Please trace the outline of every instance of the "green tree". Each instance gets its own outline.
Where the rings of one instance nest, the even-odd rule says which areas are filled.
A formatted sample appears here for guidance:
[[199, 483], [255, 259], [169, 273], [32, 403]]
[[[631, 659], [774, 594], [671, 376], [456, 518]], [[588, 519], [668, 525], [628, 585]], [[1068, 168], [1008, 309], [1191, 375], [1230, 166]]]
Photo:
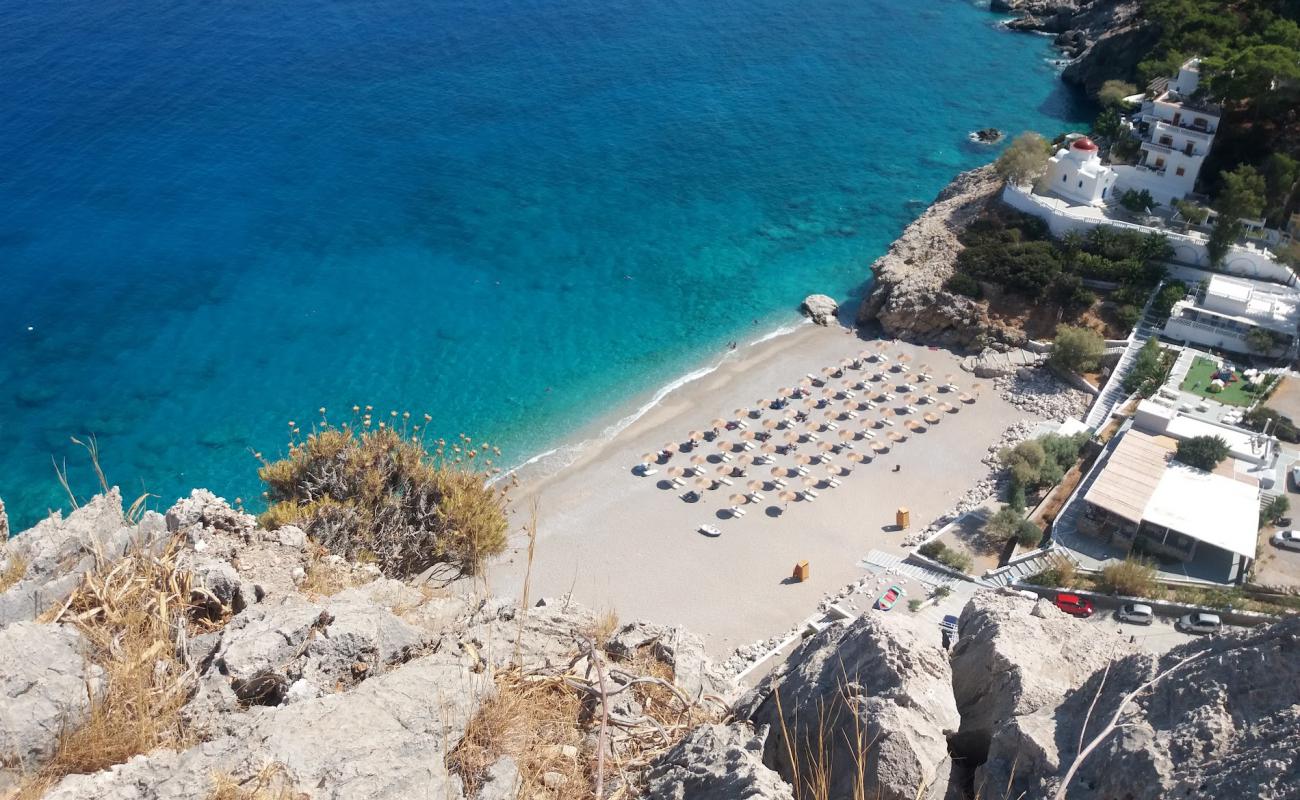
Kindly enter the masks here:
[[1156, 338], [1152, 336], [1141, 348], [1129, 372], [1125, 375], [1122, 385], [1126, 392], [1138, 392], [1144, 397], [1150, 397], [1159, 387], [1165, 377], [1162, 351]]
[[1064, 325], [1059, 325], [1057, 331], [1049, 361], [1056, 367], [1073, 372], [1089, 372], [1096, 369], [1104, 350], [1104, 341], [1100, 335], [1091, 329]]
[[1123, 106], [1124, 98], [1137, 94], [1138, 90], [1135, 85], [1119, 80], [1111, 79], [1103, 83], [1097, 94], [1097, 101], [1105, 108], [1112, 109]]
[[1013, 539], [1021, 546], [1029, 547], [1037, 544], [1042, 537], [1042, 531], [1035, 525], [1024, 517], [1022, 512], [1009, 506], [1004, 506], [989, 519], [985, 526], [985, 534], [991, 540], [1000, 544], [1005, 544]]
[[1300, 80], [1300, 62], [1293, 47], [1275, 44], [1259, 44], [1241, 49], [1219, 62], [1213, 78], [1213, 88], [1216, 93], [1227, 99], [1250, 104], [1257, 118], [1278, 108], [1286, 99], [1285, 87]]
[[1207, 243], [1207, 249], [1212, 264], [1218, 265], [1227, 254], [1232, 244], [1238, 240], [1244, 231], [1241, 218], [1258, 218], [1263, 213], [1267, 188], [1265, 178], [1251, 165], [1241, 165], [1237, 169], [1221, 174], [1222, 186], [1213, 206], [1219, 213]]
[[1187, 295], [1188, 287], [1181, 281], [1172, 281], [1163, 287], [1152, 303], [1152, 310], [1161, 317], [1168, 317], [1174, 305]]
[[1031, 182], [1045, 171], [1050, 152], [1050, 145], [1040, 134], [1033, 132], [1025, 132], [1015, 138], [994, 163], [994, 169], [998, 175], [1009, 182], [1019, 185]]
[[1178, 441], [1175, 458], [1186, 465], [1207, 471], [1212, 471], [1229, 455], [1228, 443], [1221, 437], [1208, 435], [1194, 437]]
[[1102, 109], [1094, 121], [1092, 127], [1093, 133], [1108, 140], [1113, 140], [1118, 137], [1121, 131], [1121, 117], [1115, 108], [1110, 107]]
[[1257, 354], [1266, 354], [1273, 350], [1277, 345], [1277, 341], [1273, 334], [1267, 330], [1259, 328], [1253, 328], [1244, 336], [1247, 346], [1251, 352]]
[[1267, 190], [1266, 179], [1252, 165], [1242, 165], [1230, 172], [1221, 173], [1222, 184], [1214, 205], [1215, 209], [1222, 215], [1237, 219], [1261, 217], [1265, 206]]
[[1186, 200], [1177, 200], [1173, 204], [1178, 213], [1191, 224], [1196, 225], [1203, 224], [1207, 218], [1209, 213], [1208, 209]]
[[1138, 191], [1130, 189], [1121, 194], [1120, 203], [1127, 211], [1139, 214], [1148, 213], [1159, 205], [1148, 190], [1144, 189]]
[[1262, 164], [1261, 171], [1265, 180], [1265, 216], [1273, 225], [1281, 224], [1284, 220], [1300, 177], [1300, 161], [1286, 154], [1276, 152], [1269, 155]]

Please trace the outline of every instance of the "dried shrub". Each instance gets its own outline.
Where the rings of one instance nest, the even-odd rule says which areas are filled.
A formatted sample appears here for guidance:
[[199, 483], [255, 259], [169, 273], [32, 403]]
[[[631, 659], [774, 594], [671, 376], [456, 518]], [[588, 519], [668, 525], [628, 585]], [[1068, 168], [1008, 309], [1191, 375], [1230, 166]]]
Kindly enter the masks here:
[[214, 777], [214, 786], [206, 800], [305, 800], [310, 795], [294, 791], [292, 779], [284, 765], [272, 763], [264, 767], [250, 779], [242, 782], [222, 773]]
[[291, 442], [287, 458], [263, 464], [258, 473], [267, 487], [268, 508], [259, 521], [271, 529], [290, 523], [301, 527], [317, 542], [352, 561], [371, 556], [385, 574], [397, 577], [411, 576], [437, 564], [449, 564], [464, 574], [478, 572], [486, 558], [501, 552], [506, 544], [507, 523], [504, 492], [486, 483], [495, 449], [462, 436], [455, 444], [437, 440], [431, 453], [417, 433], [383, 424], [372, 430], [368, 413], [357, 427], [348, 423], [338, 428], [324, 422], [305, 438]]
[[1158, 585], [1156, 581], [1156, 566], [1151, 560], [1131, 557], [1119, 562], [1109, 563], [1103, 567], [1098, 578], [1098, 586], [1105, 591], [1123, 595], [1148, 597], [1152, 596]]
[[15, 553], [8, 557], [3, 570], [0, 570], [0, 593], [4, 592], [21, 581], [25, 575], [28, 565], [27, 561], [19, 554]]
[[183, 643], [193, 627], [209, 625], [192, 613], [190, 576], [178, 565], [179, 540], [172, 540], [157, 554], [143, 544], [116, 561], [105, 560], [87, 575], [63, 606], [46, 614], [42, 621], [69, 624], [82, 633], [89, 645], [88, 659], [103, 668], [102, 684], [92, 700], [88, 714], [79, 726], [65, 731], [51, 760], [24, 780], [16, 800], [33, 800], [67, 775], [97, 772], [162, 747], [181, 749], [194, 742], [179, 713], [195, 688], [195, 674], [185, 662]]

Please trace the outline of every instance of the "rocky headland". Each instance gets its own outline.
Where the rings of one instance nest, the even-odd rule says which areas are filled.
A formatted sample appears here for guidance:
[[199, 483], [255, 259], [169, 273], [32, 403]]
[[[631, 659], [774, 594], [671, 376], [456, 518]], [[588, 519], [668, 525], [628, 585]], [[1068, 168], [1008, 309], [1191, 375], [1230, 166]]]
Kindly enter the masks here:
[[[164, 513], [128, 519], [116, 491], [96, 498], [65, 517], [56, 514], [0, 548], [0, 767], [0, 797], [135, 800], [232, 800], [260, 798], [577, 798], [594, 796], [597, 773], [603, 797], [715, 800], [800, 797], [961, 798], [1004, 786], [1012, 797], [1061, 797], [1069, 775], [1069, 798], [1296, 797], [1300, 773], [1300, 619], [1189, 643], [1160, 658], [1142, 651], [1109, 626], [1082, 626], [1045, 602], [990, 591], [977, 594], [961, 614], [959, 641], [950, 653], [903, 611], [865, 613], [806, 639], [751, 691], [732, 686], [688, 631], [644, 622], [619, 622], [554, 598], [527, 603], [483, 596], [465, 582], [438, 587], [383, 577], [376, 567], [325, 554], [295, 527], [268, 531], [208, 492], [197, 491]], [[103, 728], [108, 694], [119, 690], [120, 649], [130, 647], [129, 624], [113, 635], [107, 648], [93, 646], [124, 611], [107, 587], [132, 585], [131, 570], [153, 569], [166, 562], [169, 586], [185, 586], [185, 619], [168, 642], [139, 654], [154, 689], [179, 687], [177, 737], [85, 770], [67, 756], [84, 732]], [[104, 729], [129, 739], [129, 726]]]
[[915, 342], [961, 349], [980, 349], [988, 342], [1022, 343], [1024, 336], [991, 321], [979, 302], [946, 290], [943, 286], [955, 270], [957, 256], [963, 248], [958, 238], [961, 232], [982, 213], [989, 204], [996, 202], [1003, 184], [990, 165], [959, 174], [939, 195], [932, 205], [902, 232], [885, 254], [872, 263], [873, 287], [857, 311], [858, 325], [878, 324], [888, 336]]
[[1159, 33], [1142, 17], [1140, 3], [1135, 0], [992, 0], [990, 10], [1017, 15], [1005, 26], [1012, 30], [1050, 34], [1054, 35], [1054, 43], [1070, 61], [1062, 72], [1062, 79], [1094, 95], [1106, 79], [1133, 79], [1137, 65], [1156, 42]]

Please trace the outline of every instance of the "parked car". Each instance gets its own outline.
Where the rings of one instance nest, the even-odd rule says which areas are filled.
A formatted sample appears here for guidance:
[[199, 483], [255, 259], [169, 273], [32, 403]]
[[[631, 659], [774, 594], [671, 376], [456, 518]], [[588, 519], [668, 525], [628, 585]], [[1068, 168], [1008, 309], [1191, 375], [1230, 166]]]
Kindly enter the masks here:
[[1117, 610], [1116, 615], [1120, 621], [1133, 624], [1150, 625], [1154, 622], [1154, 611], [1150, 605], [1139, 603], [1125, 603]]
[[1274, 533], [1270, 538], [1270, 542], [1275, 546], [1284, 549], [1300, 550], [1300, 530], [1285, 530]]
[[1217, 632], [1221, 629], [1222, 623], [1218, 615], [1205, 612], [1195, 612], [1184, 616], [1179, 619], [1176, 627], [1183, 632], [1201, 634], [1212, 634]]
[[1074, 594], [1061, 593], [1056, 596], [1055, 603], [1056, 607], [1062, 611], [1073, 616], [1084, 618], [1090, 617], [1095, 611], [1091, 601]]

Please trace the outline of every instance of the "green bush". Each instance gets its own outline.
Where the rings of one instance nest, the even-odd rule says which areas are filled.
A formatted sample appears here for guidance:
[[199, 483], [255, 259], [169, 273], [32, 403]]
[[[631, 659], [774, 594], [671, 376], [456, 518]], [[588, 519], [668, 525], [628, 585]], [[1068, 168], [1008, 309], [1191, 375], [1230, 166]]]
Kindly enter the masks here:
[[969, 275], [961, 272], [955, 272], [945, 283], [945, 289], [953, 293], [977, 299], [981, 299], [984, 293], [978, 281]]
[[1045, 171], [1050, 152], [1050, 144], [1040, 135], [1033, 132], [1025, 132], [1016, 137], [994, 163], [995, 172], [1010, 183], [1021, 184], [1034, 180]]
[[1061, 325], [1057, 329], [1049, 361], [1056, 367], [1071, 372], [1089, 372], [1096, 369], [1104, 350], [1104, 341], [1100, 335], [1091, 329]]
[[949, 548], [940, 541], [936, 540], [927, 543], [918, 548], [919, 553], [951, 568], [964, 573], [969, 570], [973, 562], [968, 554]]
[[1163, 287], [1153, 302], [1152, 308], [1160, 317], [1165, 318], [1169, 316], [1174, 305], [1185, 298], [1189, 290], [1187, 285], [1180, 281], [1172, 281]]
[[490, 468], [493, 449], [464, 437], [449, 445], [440, 439], [430, 454], [419, 437], [387, 425], [371, 431], [368, 414], [360, 430], [348, 425], [337, 427], [327, 425], [291, 445], [286, 459], [263, 463], [258, 475], [267, 486], [268, 509], [261, 517], [262, 525], [271, 529], [287, 524], [298, 525], [326, 549], [349, 558], [373, 557], [385, 575], [401, 578], [416, 574], [437, 563], [449, 563], [464, 573], [477, 573], [487, 558], [504, 550], [508, 527], [503, 492], [486, 484], [486, 473], [472, 468], [476, 462]]

